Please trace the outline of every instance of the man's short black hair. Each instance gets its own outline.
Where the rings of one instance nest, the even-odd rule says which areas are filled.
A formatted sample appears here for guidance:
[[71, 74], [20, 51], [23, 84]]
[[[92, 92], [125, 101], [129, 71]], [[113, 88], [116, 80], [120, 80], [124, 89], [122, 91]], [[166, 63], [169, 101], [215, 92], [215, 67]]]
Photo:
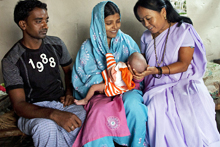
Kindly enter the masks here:
[[19, 26], [19, 24], [18, 24], [20, 20], [24, 20], [29, 16], [29, 12], [31, 12], [34, 8], [38, 7], [36, 8], [41, 8], [47, 10], [47, 4], [40, 2], [42, 1], [36, 0], [19, 0], [16, 6], [15, 5], [14, 14], [14, 19], [15, 23]]

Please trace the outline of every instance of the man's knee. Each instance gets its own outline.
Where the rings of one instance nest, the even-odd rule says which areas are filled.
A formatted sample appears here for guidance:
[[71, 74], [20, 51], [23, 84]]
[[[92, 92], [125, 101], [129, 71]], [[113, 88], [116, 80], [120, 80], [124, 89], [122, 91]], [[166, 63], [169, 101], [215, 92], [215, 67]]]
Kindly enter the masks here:
[[84, 121], [86, 117], [86, 110], [82, 107], [80, 110], [81, 119], [80, 117], [81, 121]]
[[32, 135], [34, 134], [45, 135], [47, 136], [48, 135], [50, 135], [50, 136], [54, 134], [54, 135], [57, 134], [58, 129], [58, 125], [53, 121], [49, 119], [39, 118], [34, 118], [36, 119], [32, 122], [31, 126], [32, 124], [32, 131], [31, 129]]
[[84, 106], [78, 105], [80, 106], [76, 105], [75, 105], [71, 106], [70, 105], [70, 110], [71, 108], [71, 107], [74, 109], [71, 111], [70, 112], [74, 114], [75, 114], [83, 123], [86, 117], [86, 110], [82, 107]]

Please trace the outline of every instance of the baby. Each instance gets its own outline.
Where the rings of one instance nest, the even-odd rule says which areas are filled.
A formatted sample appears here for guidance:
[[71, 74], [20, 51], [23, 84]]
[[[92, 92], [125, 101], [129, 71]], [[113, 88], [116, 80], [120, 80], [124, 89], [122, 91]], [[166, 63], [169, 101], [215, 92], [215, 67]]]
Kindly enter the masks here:
[[[132, 81], [133, 77], [127, 66], [125, 62], [119, 62], [116, 64], [114, 57], [111, 53], [107, 53], [106, 55], [107, 65], [107, 69], [103, 71], [102, 70], [102, 75], [105, 82], [99, 84], [95, 84], [91, 86], [85, 98], [81, 100], [75, 100], [74, 102], [78, 105], [86, 105], [90, 99], [94, 94], [97, 91], [101, 93], [105, 93], [107, 97], [108, 96], [113, 96], [124, 93], [125, 92], [129, 90], [135, 89], [139, 89], [139, 82], [141, 81]], [[146, 70], [147, 66], [146, 60], [145, 59], [143, 55], [137, 52], [132, 53], [128, 58], [128, 62], [132, 69], [134, 69], [138, 72], [140, 73]]]

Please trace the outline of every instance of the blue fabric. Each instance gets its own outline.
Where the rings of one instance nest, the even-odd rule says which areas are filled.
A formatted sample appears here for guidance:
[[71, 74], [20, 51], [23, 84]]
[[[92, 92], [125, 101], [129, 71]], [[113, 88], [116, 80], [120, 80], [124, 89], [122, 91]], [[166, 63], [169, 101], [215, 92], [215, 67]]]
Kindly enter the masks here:
[[106, 62], [105, 53], [111, 53], [114, 55], [116, 62], [121, 61], [126, 62], [128, 57], [134, 52], [140, 52], [139, 48], [135, 41], [129, 36], [125, 34], [120, 30], [118, 32], [116, 37], [111, 39], [111, 47], [109, 48], [108, 46], [106, 33], [104, 19], [104, 8], [107, 1], [103, 1], [96, 5], [93, 10], [90, 28], [90, 39], [88, 39], [82, 44], [81, 48], [78, 53], [75, 62], [73, 66], [72, 79], [73, 86], [75, 90], [73, 96], [77, 99], [81, 99], [85, 97], [89, 89], [93, 84], [97, 84], [103, 81], [102, 77], [101, 72], [106, 69]]
[[[82, 45], [77, 55], [75, 62], [73, 66], [72, 79], [72, 83], [74, 88], [74, 92], [73, 96], [77, 99], [81, 99], [85, 97], [89, 89], [93, 84], [97, 84], [103, 81], [102, 77], [101, 72], [106, 69], [106, 62], [105, 53], [112, 53], [117, 63], [119, 61], [126, 62], [128, 57], [134, 52], [140, 52], [139, 48], [135, 41], [129, 36], [125, 34], [120, 30], [118, 32], [116, 37], [112, 38], [110, 48], [108, 46], [105, 26], [104, 19], [104, 10], [105, 4], [109, 1], [104, 1], [96, 5], [93, 10], [90, 28], [90, 39], [87, 39]], [[127, 121], [128, 127], [131, 133], [131, 136], [121, 137], [116, 137], [108, 136], [95, 140], [84, 145], [84, 147], [92, 147], [96, 146], [98, 147], [102, 146], [109, 147], [115, 146], [113, 144], [113, 140], [121, 145], [126, 145], [130, 147], [141, 147], [145, 146], [144, 141], [146, 131], [147, 111], [147, 107], [143, 103], [142, 92], [139, 90], [133, 90], [127, 92], [123, 94], [123, 99]]]
[[146, 131], [147, 114], [148, 110], [146, 106], [143, 103], [142, 91], [134, 89], [123, 94], [123, 96], [122, 96], [124, 104], [127, 121], [128, 127], [130, 131], [131, 135], [130, 136], [122, 137], [114, 137], [114, 141], [121, 145], [125, 145], [131, 147], [141, 147], [146, 146], [146, 143], [144, 142]]

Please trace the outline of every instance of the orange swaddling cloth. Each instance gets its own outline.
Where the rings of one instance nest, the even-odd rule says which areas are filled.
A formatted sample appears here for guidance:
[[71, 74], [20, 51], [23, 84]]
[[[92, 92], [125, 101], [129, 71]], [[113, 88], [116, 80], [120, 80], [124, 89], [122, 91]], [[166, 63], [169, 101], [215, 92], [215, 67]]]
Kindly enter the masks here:
[[122, 79], [125, 83], [128, 89], [131, 90], [135, 87], [135, 83], [132, 81], [133, 77], [131, 73], [127, 67], [125, 68], [120, 68], [119, 70], [121, 71], [121, 75]]
[[[105, 92], [106, 96], [113, 96], [124, 93], [125, 92], [134, 88], [135, 87], [135, 83], [132, 80], [132, 75], [127, 67], [125, 63], [121, 62], [120, 61], [117, 65], [113, 55], [111, 53], [107, 53], [106, 55], [107, 65], [107, 69], [103, 71], [102, 72], [103, 79], [105, 80]], [[108, 71], [111, 71], [109, 72], [113, 78], [114, 81], [111, 81], [110, 77], [108, 77]]]

